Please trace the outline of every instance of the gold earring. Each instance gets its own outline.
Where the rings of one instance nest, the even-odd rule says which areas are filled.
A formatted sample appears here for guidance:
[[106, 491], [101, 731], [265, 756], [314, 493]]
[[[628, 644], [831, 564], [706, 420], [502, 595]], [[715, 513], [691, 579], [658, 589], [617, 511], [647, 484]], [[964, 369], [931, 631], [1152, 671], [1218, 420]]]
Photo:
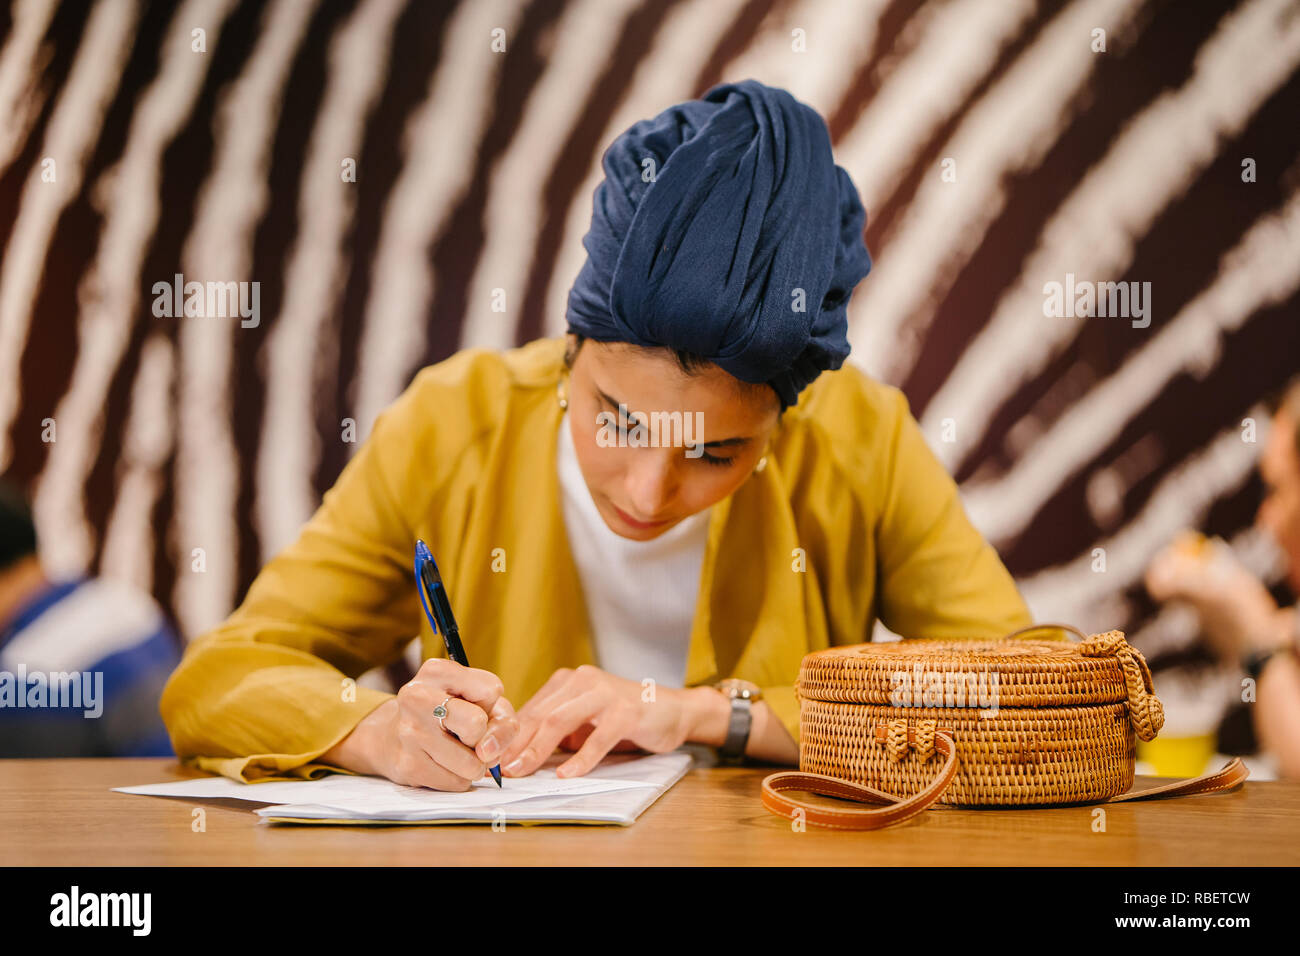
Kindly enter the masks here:
[[567, 409], [568, 404], [566, 383], [568, 379], [562, 378], [557, 384], [557, 397], [559, 405], [562, 410]]

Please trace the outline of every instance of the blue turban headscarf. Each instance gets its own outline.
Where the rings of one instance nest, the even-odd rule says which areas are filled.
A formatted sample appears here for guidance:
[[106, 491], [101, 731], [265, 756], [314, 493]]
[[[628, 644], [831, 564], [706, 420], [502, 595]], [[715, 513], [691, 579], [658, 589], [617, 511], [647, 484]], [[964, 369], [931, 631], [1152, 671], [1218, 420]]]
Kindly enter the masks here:
[[787, 92], [750, 79], [713, 87], [701, 99], [684, 102], [631, 126], [609, 146], [602, 159], [605, 177], [594, 193], [592, 224], [583, 241], [589, 255], [568, 296], [568, 330], [596, 340], [683, 349], [705, 357], [744, 382], [771, 384], [785, 410], [820, 372], [841, 367], [848, 353], [846, 308], [852, 291], [872, 266], [863, 237], [866, 213], [848, 173], [834, 163], [828, 129], [821, 116]]

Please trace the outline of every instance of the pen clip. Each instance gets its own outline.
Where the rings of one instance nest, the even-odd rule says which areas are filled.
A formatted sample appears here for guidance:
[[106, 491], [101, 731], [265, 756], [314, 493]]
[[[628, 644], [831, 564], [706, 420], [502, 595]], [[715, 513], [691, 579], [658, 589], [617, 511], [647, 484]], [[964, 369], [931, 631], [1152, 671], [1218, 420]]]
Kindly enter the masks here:
[[417, 539], [414, 563], [414, 572], [418, 594], [427, 617], [436, 635], [440, 633], [439, 625], [430, 608], [431, 594], [426, 601], [426, 590], [422, 571], [426, 561], [433, 561], [432, 556], [426, 544], [421, 540]]

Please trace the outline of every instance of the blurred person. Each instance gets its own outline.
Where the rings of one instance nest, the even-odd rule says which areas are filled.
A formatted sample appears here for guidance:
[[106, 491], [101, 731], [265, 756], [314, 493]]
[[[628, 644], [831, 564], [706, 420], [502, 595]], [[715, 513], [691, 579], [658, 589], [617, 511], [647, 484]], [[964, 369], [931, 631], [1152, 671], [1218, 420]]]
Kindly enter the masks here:
[[[1188, 532], [1161, 552], [1148, 568], [1145, 585], [1157, 601], [1184, 601], [1198, 612], [1204, 634], [1219, 657], [1230, 666], [1238, 666], [1256, 681], [1256, 701], [1249, 707], [1260, 748], [1277, 758], [1280, 777], [1300, 780], [1300, 614], [1295, 607], [1279, 607], [1264, 584], [1234, 558], [1226, 543]], [[1283, 552], [1290, 591], [1300, 595], [1300, 379], [1295, 379], [1285, 391], [1278, 405], [1258, 466], [1265, 491], [1255, 522], [1275, 540]]]
[[121, 581], [83, 577], [52, 581], [40, 566], [36, 529], [27, 503], [13, 486], [0, 480], [0, 757], [90, 757], [167, 756], [173, 753], [157, 707], [162, 687], [180, 659], [178, 641], [152, 597]]

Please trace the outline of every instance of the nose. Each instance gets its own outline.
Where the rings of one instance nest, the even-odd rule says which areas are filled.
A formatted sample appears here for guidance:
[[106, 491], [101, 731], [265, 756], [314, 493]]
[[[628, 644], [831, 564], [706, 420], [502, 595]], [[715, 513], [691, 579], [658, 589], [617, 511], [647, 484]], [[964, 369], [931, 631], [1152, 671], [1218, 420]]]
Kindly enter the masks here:
[[661, 517], [667, 511], [677, 492], [678, 483], [673, 448], [646, 447], [637, 449], [630, 455], [632, 462], [626, 474], [625, 487], [630, 508], [634, 509], [633, 516], [639, 520], [654, 520]]

